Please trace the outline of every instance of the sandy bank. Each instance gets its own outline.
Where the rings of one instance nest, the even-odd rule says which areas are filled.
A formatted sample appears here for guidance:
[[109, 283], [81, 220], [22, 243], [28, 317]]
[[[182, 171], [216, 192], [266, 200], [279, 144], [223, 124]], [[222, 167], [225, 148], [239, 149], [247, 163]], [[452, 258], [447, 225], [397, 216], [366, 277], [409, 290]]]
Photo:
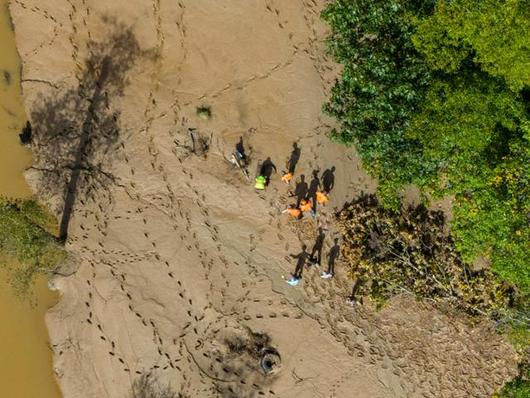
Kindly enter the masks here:
[[[322, 52], [325, 27], [319, 19], [321, 1], [190, 1], [14, 0], [11, 6], [23, 65], [24, 99], [35, 129], [34, 166], [27, 176], [40, 196], [61, 215], [64, 192], [82, 135], [89, 132], [82, 166], [69, 225], [67, 247], [77, 259], [77, 273], [55, 279], [63, 299], [47, 316], [55, 357], [55, 370], [65, 398], [127, 397], [134, 380], [149, 371], [185, 396], [364, 397], [486, 397], [515, 371], [515, 355], [489, 325], [467, 326], [465, 320], [450, 317], [403, 297], [379, 314], [366, 307], [351, 308], [344, 300], [351, 285], [343, 275], [324, 282], [315, 270], [306, 270], [301, 287], [291, 288], [281, 279], [295, 268], [288, 255], [299, 252], [303, 241], [311, 247], [316, 225], [312, 220], [295, 225], [279, 214], [289, 201], [286, 188], [275, 174], [268, 190], [260, 195], [226, 160], [241, 135], [252, 157], [251, 174], [260, 160], [270, 157], [281, 172], [295, 140], [302, 149], [297, 175], [336, 166], [336, 183], [331, 204], [319, 215], [319, 223], [331, 226], [331, 211], [359, 192], [373, 190], [374, 184], [365, 176], [351, 150], [333, 144], [324, 136], [332, 124], [319, 110], [338, 71]], [[231, 351], [230, 342], [248, 339], [247, 327], [254, 332], [267, 333], [283, 361], [275, 375], [263, 376], [251, 354]], [[189, 150], [200, 137], [209, 142], [206, 156], [198, 156]], [[208, 121], [197, 117], [196, 107], [210, 105], [213, 117]]]

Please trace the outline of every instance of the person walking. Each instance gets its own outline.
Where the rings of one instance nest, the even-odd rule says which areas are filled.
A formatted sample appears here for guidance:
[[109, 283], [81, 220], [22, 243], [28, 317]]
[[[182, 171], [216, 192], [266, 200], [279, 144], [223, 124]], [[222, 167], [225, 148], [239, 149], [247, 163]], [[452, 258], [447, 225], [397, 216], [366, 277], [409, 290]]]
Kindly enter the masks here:
[[334, 171], [335, 173], [335, 166], [334, 166], [329, 169], [325, 170], [322, 176], [323, 182], [323, 190], [326, 195], [329, 195], [330, 191], [333, 189], [335, 180]]
[[327, 279], [333, 277], [334, 274], [335, 262], [338, 258], [340, 254], [340, 247], [338, 243], [339, 238], [335, 238], [334, 243], [334, 245], [330, 250], [328, 254], [328, 269], [327, 271], [322, 273], [321, 276], [322, 278]]
[[306, 182], [305, 181], [305, 176], [301, 174], [300, 178], [300, 182], [296, 185], [294, 195], [295, 195], [297, 199], [295, 207], [299, 208], [302, 200], [305, 200], [308, 190], [308, 186]]
[[296, 167], [297, 164], [299, 160], [301, 152], [301, 150], [296, 142], [294, 142], [293, 145], [293, 149], [291, 153], [290, 157], [287, 163], [287, 170], [282, 177], [281, 180], [287, 184], [289, 184], [294, 174]]
[[271, 176], [273, 171], [276, 172], [276, 167], [269, 156], [261, 165], [258, 165], [258, 170], [257, 176], [255, 180], [255, 189], [260, 190], [264, 190], [269, 184]]
[[297, 286], [299, 282], [302, 277], [303, 269], [308, 259], [309, 255], [310, 254], [306, 251], [307, 247], [305, 244], [301, 246], [303, 251], [296, 255], [289, 255], [293, 258], [297, 259], [297, 262], [294, 273], [292, 274], [292, 278], [286, 282], [293, 286]]
[[352, 291], [349, 297], [346, 299], [347, 303], [351, 304], [351, 305], [359, 303], [362, 304], [362, 298], [361, 296], [361, 300], [357, 300], [357, 295], [361, 287], [362, 283], [361, 277], [357, 277], [354, 284], [353, 283]]
[[318, 176], [318, 170], [314, 170], [313, 173], [313, 178], [310, 183], [307, 194], [307, 199], [311, 201], [312, 203], [312, 216], [316, 215], [317, 203], [317, 193], [319, 190], [320, 184], [320, 180]]
[[318, 232], [318, 234], [314, 245], [311, 251], [310, 257], [310, 261], [314, 264], [320, 267], [321, 263], [322, 251], [325, 238], [325, 234], [322, 227], [319, 227]]

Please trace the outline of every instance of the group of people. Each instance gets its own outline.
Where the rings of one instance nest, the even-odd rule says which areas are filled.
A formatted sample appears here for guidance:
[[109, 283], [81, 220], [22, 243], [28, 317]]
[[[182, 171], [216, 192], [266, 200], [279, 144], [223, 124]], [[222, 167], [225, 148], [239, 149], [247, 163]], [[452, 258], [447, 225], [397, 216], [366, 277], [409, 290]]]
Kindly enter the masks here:
[[[313, 170], [313, 178], [309, 184], [309, 186], [305, 180], [305, 176], [301, 174], [299, 182], [296, 185], [294, 192], [291, 193], [291, 196], [296, 197], [296, 204], [290, 204], [282, 213], [286, 213], [295, 218], [301, 218], [305, 212], [309, 212], [312, 216], [316, 215], [318, 205], [325, 205], [329, 200], [329, 191], [333, 188], [334, 180], [334, 166], [333, 168], [325, 170], [322, 176], [322, 183], [318, 175], [319, 174], [318, 170]], [[291, 172], [285, 175], [286, 176], [291, 175], [289, 179], [283, 180], [289, 183], [292, 178]]]
[[[316, 216], [317, 208], [318, 205], [325, 205], [329, 200], [329, 194], [334, 186], [335, 176], [334, 178], [335, 166], [325, 170], [320, 179], [318, 170], [314, 170], [312, 174], [312, 178], [309, 184], [305, 181], [305, 176], [301, 175], [291, 196], [296, 198], [296, 203], [288, 206], [283, 212], [298, 219], [302, 217], [305, 212], [309, 212], [312, 216]], [[286, 282], [292, 286], [298, 285], [302, 277], [304, 267], [320, 267], [322, 259], [322, 253], [326, 236], [323, 228], [319, 227], [317, 236], [310, 254], [306, 251], [308, 246], [303, 245], [302, 250], [299, 254], [290, 256], [297, 259], [295, 270], [291, 277]], [[335, 238], [334, 243], [327, 255], [328, 265], [327, 271], [321, 271], [321, 278], [327, 279], [332, 277], [334, 273], [335, 262], [339, 256], [340, 252], [340, 247], [338, 243], [338, 238]], [[287, 170], [282, 177], [282, 181], [289, 185], [293, 178], [296, 166], [300, 156], [300, 148], [294, 142], [292, 154], [287, 165]]]
[[[302, 218], [304, 213], [309, 212], [312, 216], [316, 216], [318, 205], [325, 205], [329, 200], [329, 194], [335, 183], [335, 166], [323, 171], [321, 178], [317, 169], [312, 172], [312, 179], [309, 184], [305, 181], [305, 176], [301, 174], [293, 192], [289, 192], [291, 197], [296, 197], [296, 203], [288, 206], [282, 213], [286, 213], [297, 219]], [[293, 286], [297, 286], [302, 277], [304, 267], [310, 266], [320, 267], [325, 238], [324, 228], [319, 227], [316, 240], [310, 253], [306, 251], [308, 246], [303, 245], [300, 254], [290, 256], [297, 259], [295, 271], [287, 282]], [[273, 172], [277, 172], [276, 167], [269, 156], [267, 159], [258, 165], [254, 188], [258, 190], [265, 190], [269, 184]], [[280, 179], [287, 184], [291, 184], [301, 153], [301, 149], [295, 141], [285, 172]], [[321, 272], [321, 277], [325, 279], [331, 278], [334, 273], [335, 262], [340, 255], [340, 248], [337, 237], [327, 255], [328, 265], [327, 271]], [[238, 167], [244, 166], [245, 170], [248, 163], [245, 153], [241, 136], [239, 143], [236, 146], [234, 157], [238, 160]]]
[[[288, 206], [283, 212], [288, 214], [296, 218], [301, 218], [306, 211], [315, 217], [318, 205], [325, 205], [329, 200], [329, 194], [334, 185], [334, 175], [335, 167], [331, 167], [323, 172], [321, 181], [318, 170], [313, 170], [313, 178], [308, 185], [305, 179], [305, 175], [301, 175], [299, 180], [296, 184], [294, 192], [291, 191], [291, 196], [296, 198], [296, 203]], [[272, 173], [277, 171], [275, 166], [269, 157], [258, 166], [258, 172], [255, 181], [255, 189], [264, 191], [269, 183]], [[287, 169], [281, 178], [284, 183], [290, 184], [294, 176], [296, 166], [300, 157], [301, 151], [297, 143], [294, 143], [290, 157], [287, 163]]]
[[[309, 212], [312, 216], [316, 215], [318, 205], [325, 205], [329, 200], [329, 193], [334, 185], [334, 175], [335, 167], [326, 170], [322, 175], [322, 182], [319, 176], [319, 170], [313, 170], [313, 177], [309, 184], [305, 181], [305, 176], [301, 174], [299, 180], [296, 184], [294, 192], [291, 191], [291, 197], [296, 197], [296, 203], [288, 206], [283, 212], [297, 219], [303, 217], [304, 213]], [[287, 164], [287, 169], [284, 173], [281, 179], [285, 184], [290, 184], [294, 176], [296, 166], [300, 157], [300, 149], [296, 143], [294, 143], [290, 158]]]
[[[297, 286], [301, 279], [303, 271], [305, 266], [310, 266], [320, 267], [322, 258], [322, 254], [325, 238], [325, 233], [322, 227], [319, 227], [318, 234], [310, 254], [307, 250], [307, 245], [302, 245], [302, 252], [296, 255], [292, 255], [290, 256], [297, 259], [295, 270], [291, 277], [288, 281], [286, 282], [292, 286]], [[321, 272], [321, 278], [327, 279], [332, 277], [334, 274], [335, 262], [338, 258], [340, 254], [340, 247], [338, 242], [338, 238], [334, 238], [334, 244], [330, 249], [327, 255], [328, 265], [327, 271]]]

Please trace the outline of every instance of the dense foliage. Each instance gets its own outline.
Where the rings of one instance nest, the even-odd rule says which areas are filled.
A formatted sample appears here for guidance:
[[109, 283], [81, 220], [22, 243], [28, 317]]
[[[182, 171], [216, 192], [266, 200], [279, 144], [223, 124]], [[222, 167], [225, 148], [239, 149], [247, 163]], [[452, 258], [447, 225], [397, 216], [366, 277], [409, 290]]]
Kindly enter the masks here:
[[503, 279], [515, 285], [523, 296], [530, 294], [530, 244], [530, 49], [530, 8], [525, 0], [417, 0], [413, 1], [401, 0], [335, 0], [323, 11], [323, 17], [331, 26], [332, 32], [328, 42], [330, 53], [345, 67], [341, 77], [336, 84], [325, 110], [341, 121], [341, 129], [332, 133], [332, 138], [347, 144], [355, 144], [367, 170], [379, 180], [379, 196], [387, 207], [398, 209], [404, 184], [415, 183], [433, 197], [454, 196], [452, 231], [456, 247], [465, 262], [471, 263], [480, 257]]
[[27, 292], [37, 274], [52, 271], [65, 257], [65, 253], [60, 245], [56, 241], [50, 230], [53, 224], [53, 220], [34, 200], [19, 200], [13, 201], [0, 197], [0, 255], [4, 258], [1, 264], [8, 264], [12, 260], [16, 260], [12, 270], [11, 281], [17, 293], [23, 294]]
[[[419, 7], [420, 2], [393, 0], [373, 0], [345, 1], [332, 1], [321, 16], [332, 26], [332, 34], [328, 41], [328, 47], [332, 55], [344, 67], [341, 78], [333, 88], [331, 100], [324, 106], [326, 111], [339, 119], [342, 124], [341, 130], [332, 132], [333, 139], [346, 144], [354, 143], [363, 159], [365, 167], [376, 176], [386, 175], [386, 179], [380, 178], [380, 188], [384, 191], [392, 191], [393, 186], [407, 183], [415, 177], [433, 170], [434, 165], [425, 171], [421, 156], [421, 148], [418, 142], [406, 137], [405, 133], [410, 125], [411, 117], [421, 104], [430, 80], [430, 71], [411, 42], [415, 30], [410, 15], [414, 12], [422, 14], [430, 10], [430, 6]], [[393, 195], [389, 194], [385, 196], [389, 201]]]

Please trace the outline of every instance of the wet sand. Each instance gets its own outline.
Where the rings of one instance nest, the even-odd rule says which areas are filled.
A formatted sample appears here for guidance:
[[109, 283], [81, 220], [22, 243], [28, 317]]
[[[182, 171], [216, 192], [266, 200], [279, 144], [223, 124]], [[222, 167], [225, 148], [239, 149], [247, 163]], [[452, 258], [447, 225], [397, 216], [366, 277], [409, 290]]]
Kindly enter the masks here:
[[[376, 184], [363, 172], [353, 150], [331, 143], [326, 135], [334, 123], [320, 112], [339, 70], [324, 53], [325, 27], [318, 17], [323, 1], [183, 1], [15, 0], [12, 7], [23, 64], [24, 101], [36, 130], [33, 169], [27, 174], [34, 190], [61, 216], [64, 197], [64, 166], [74, 157], [80, 131], [87, 136], [85, 174], [80, 180], [68, 231], [67, 249], [77, 258], [77, 273], [54, 279], [63, 297], [47, 316], [58, 379], [65, 398], [128, 397], [133, 381], [149, 373], [187, 397], [476, 397], [485, 397], [516, 372], [516, 357], [508, 343], [496, 335], [490, 323], [473, 325], [464, 317], [447, 314], [407, 297], [399, 297], [378, 313], [370, 305], [351, 307], [345, 300], [352, 286], [341, 263], [335, 278], [323, 281], [317, 268], [306, 269], [300, 286], [293, 288], [284, 282], [296, 265], [289, 255], [299, 253], [303, 243], [312, 246], [318, 224], [328, 228], [325, 253], [334, 238], [333, 211], [362, 191], [373, 192]], [[320, 209], [318, 219], [290, 220], [280, 213], [291, 201], [286, 184], [278, 181], [295, 141], [302, 151], [295, 178], [335, 166], [335, 184], [328, 207]], [[253, 177], [259, 162], [270, 157], [278, 169], [266, 191], [260, 192], [226, 161], [241, 135], [251, 159], [250, 172]], [[264, 375], [254, 354], [234, 343], [251, 341], [249, 331], [267, 334], [281, 357], [281, 366], [271, 375]], [[210, 106], [213, 117], [204, 120], [195, 111], [202, 105]], [[49, 145], [50, 134], [60, 126], [62, 133]], [[193, 151], [201, 140], [208, 142], [204, 151]], [[59, 168], [53, 174], [42, 169], [51, 164]]]
[[46, 277], [39, 277], [35, 284], [31, 301], [21, 299], [13, 294], [7, 280], [8, 276], [4, 271], [0, 271], [0, 317], [2, 324], [0, 331], [0, 358], [0, 375], [1, 395], [6, 397], [29, 398], [41, 397], [46, 398], [57, 398], [61, 396], [52, 371], [51, 360], [52, 351], [49, 346], [47, 330], [44, 321], [45, 312], [57, 302], [58, 297], [48, 289]]
[[0, 0], [0, 122], [0, 193], [5, 196], [24, 197], [32, 194], [23, 177], [23, 172], [31, 163], [31, 152], [20, 145], [18, 134], [25, 124], [26, 117], [22, 101], [20, 81], [20, 63], [15, 45], [14, 34], [9, 17], [7, 0]]
[[[0, 357], [0, 396], [5, 397], [28, 398], [60, 398], [60, 393], [52, 371], [51, 354], [47, 330], [44, 321], [45, 312], [57, 302], [58, 297], [47, 288], [47, 281], [45, 277], [39, 277], [29, 298], [16, 297], [8, 281], [8, 273], [0, 268]], [[20, 65], [11, 24], [9, 19], [6, 0], [0, 0], [0, 194], [11, 197], [29, 197], [32, 193], [23, 176], [23, 172], [31, 163], [30, 151], [20, 145], [18, 133], [25, 124], [26, 117], [22, 102], [20, 80]]]

